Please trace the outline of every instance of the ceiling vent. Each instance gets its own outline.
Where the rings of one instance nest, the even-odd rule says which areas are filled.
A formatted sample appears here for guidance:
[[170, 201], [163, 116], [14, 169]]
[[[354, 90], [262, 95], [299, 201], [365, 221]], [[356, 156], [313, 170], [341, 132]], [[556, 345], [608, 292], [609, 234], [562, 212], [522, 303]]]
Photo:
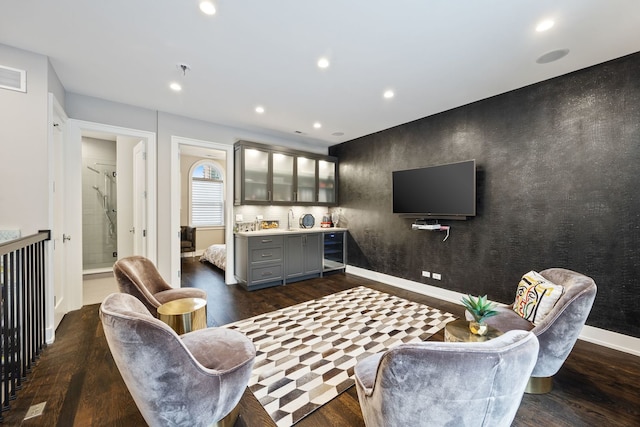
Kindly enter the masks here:
[[26, 92], [26, 71], [0, 65], [0, 88], [18, 91], [22, 92]]

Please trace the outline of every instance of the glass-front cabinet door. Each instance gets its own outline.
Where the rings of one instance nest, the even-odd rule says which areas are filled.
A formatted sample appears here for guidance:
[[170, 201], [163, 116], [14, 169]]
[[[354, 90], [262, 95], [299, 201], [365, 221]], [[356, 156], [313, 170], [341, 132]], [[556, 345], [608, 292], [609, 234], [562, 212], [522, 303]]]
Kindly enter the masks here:
[[239, 141], [234, 144], [235, 157], [234, 197], [234, 205], [278, 205], [282, 206], [311, 205], [335, 206], [338, 201], [338, 170], [336, 157], [328, 156], [247, 141]]
[[332, 161], [318, 160], [318, 203], [334, 204], [336, 201], [336, 163]]
[[244, 201], [257, 202], [266, 202], [270, 201], [269, 177], [269, 152], [260, 150], [253, 148], [246, 148], [242, 151], [244, 158]]
[[272, 169], [273, 173], [272, 184], [272, 202], [292, 202], [294, 199], [294, 156], [282, 153], [274, 152], [272, 155]]
[[296, 175], [297, 181], [296, 202], [303, 203], [311, 203], [316, 202], [316, 160], [314, 159], [298, 156], [297, 159], [297, 170]]

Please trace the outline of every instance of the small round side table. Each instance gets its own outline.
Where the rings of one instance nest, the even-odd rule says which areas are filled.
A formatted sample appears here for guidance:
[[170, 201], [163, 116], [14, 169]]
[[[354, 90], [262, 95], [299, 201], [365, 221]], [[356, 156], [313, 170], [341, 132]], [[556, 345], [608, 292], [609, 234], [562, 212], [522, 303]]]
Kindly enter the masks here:
[[444, 342], [483, 342], [498, 337], [504, 333], [499, 330], [490, 326], [489, 325], [487, 334], [483, 335], [477, 335], [472, 333], [469, 328], [469, 321], [462, 319], [460, 319], [450, 322], [445, 325], [445, 334]]
[[158, 318], [167, 324], [179, 335], [207, 327], [206, 318], [206, 300], [199, 298], [183, 298], [167, 302], [159, 306], [157, 310]]

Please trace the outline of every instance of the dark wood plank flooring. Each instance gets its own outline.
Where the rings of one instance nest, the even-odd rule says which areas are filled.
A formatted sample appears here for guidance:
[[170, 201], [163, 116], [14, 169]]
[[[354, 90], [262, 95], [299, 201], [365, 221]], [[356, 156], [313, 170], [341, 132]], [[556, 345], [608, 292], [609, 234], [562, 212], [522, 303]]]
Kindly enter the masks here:
[[[46, 349], [9, 411], [3, 413], [5, 426], [141, 426], [145, 424], [116, 368], [105, 340], [98, 315], [98, 304], [69, 313], [63, 320], [56, 332], [56, 342]], [[640, 358], [580, 340], [555, 379], [553, 392], [545, 395], [525, 395], [513, 426], [640, 426]], [[362, 285], [439, 308], [460, 316], [462, 312], [461, 306], [353, 276], [341, 274], [248, 293], [238, 286], [224, 285], [222, 272], [213, 266], [188, 258], [183, 263], [183, 285], [204, 288], [208, 294], [209, 324], [220, 325]], [[298, 423], [297, 427], [364, 426], [354, 386]], [[273, 422], [250, 392], [245, 392], [241, 402], [241, 412], [236, 427], [274, 426]], [[43, 415], [23, 422], [29, 406], [44, 401], [48, 402]], [[430, 339], [442, 340], [444, 335], [440, 332]]]

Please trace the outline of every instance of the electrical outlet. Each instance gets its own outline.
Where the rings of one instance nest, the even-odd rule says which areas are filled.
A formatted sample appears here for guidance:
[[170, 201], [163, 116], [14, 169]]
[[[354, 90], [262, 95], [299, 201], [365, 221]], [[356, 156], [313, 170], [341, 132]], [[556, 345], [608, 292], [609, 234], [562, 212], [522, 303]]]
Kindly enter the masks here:
[[422, 275], [423, 277], [427, 277], [427, 278], [431, 277], [431, 273], [428, 271], [422, 271]]
[[433, 273], [432, 275], [433, 279], [437, 280], [441, 280], [441, 274], [439, 273]]
[[43, 412], [46, 404], [46, 402], [41, 402], [41, 403], [34, 405], [30, 406], [30, 407], [24, 419], [25, 420], [36, 417], [42, 415]]
[[243, 215], [241, 214], [235, 214], [235, 221], [239, 222], [243, 221]]

